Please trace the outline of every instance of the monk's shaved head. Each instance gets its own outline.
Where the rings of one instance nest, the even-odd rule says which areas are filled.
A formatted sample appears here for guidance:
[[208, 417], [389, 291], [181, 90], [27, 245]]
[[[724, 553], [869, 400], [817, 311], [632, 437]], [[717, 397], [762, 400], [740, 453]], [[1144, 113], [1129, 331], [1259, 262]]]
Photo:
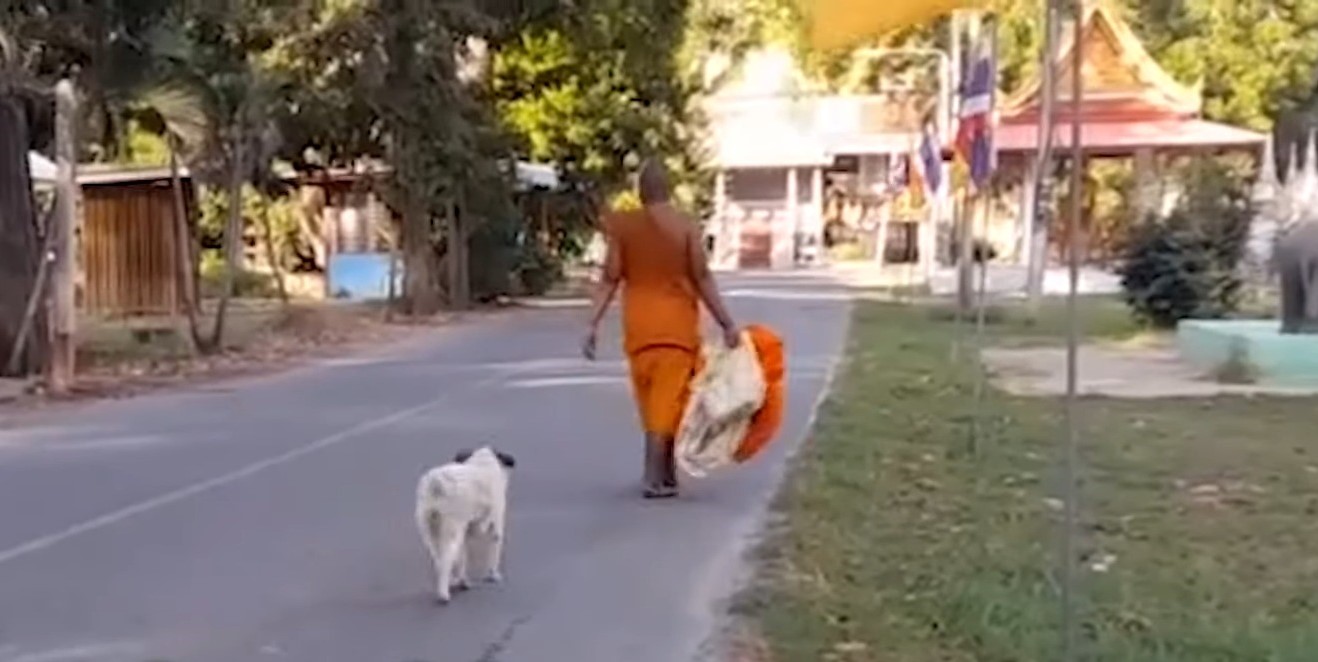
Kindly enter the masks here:
[[638, 191], [642, 204], [647, 205], [666, 203], [670, 201], [671, 191], [667, 173], [663, 165], [656, 159], [651, 158], [645, 160], [640, 169], [638, 176]]

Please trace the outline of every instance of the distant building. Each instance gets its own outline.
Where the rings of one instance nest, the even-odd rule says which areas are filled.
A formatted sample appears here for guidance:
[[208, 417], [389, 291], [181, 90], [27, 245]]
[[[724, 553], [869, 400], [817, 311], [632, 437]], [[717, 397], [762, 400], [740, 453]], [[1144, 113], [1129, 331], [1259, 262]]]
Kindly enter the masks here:
[[770, 49], [751, 54], [740, 75], [708, 102], [716, 176], [715, 211], [707, 226], [707, 244], [712, 244], [714, 262], [723, 267], [758, 268], [788, 268], [810, 262], [822, 252], [829, 219], [873, 235], [880, 222], [880, 215], [890, 213], [894, 169], [914, 147], [921, 118], [934, 99], [906, 92], [864, 95], [825, 95], [813, 90], [786, 51]]

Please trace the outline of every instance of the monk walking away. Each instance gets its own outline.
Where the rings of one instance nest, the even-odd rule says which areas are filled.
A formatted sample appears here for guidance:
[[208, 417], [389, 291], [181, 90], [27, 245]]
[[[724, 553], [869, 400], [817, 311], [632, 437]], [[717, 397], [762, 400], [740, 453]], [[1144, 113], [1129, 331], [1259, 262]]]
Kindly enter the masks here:
[[646, 498], [670, 498], [678, 495], [674, 442], [700, 355], [700, 305], [701, 301], [719, 325], [729, 348], [737, 346], [739, 333], [722, 300], [707, 261], [698, 225], [672, 205], [668, 174], [655, 160], [648, 160], [638, 174], [638, 192], [643, 206], [642, 210], [610, 213], [603, 221], [607, 244], [604, 270], [582, 348], [587, 359], [594, 360], [599, 324], [619, 289], [623, 292], [622, 315], [623, 348], [628, 360], [635, 397], [645, 434], [643, 492]]

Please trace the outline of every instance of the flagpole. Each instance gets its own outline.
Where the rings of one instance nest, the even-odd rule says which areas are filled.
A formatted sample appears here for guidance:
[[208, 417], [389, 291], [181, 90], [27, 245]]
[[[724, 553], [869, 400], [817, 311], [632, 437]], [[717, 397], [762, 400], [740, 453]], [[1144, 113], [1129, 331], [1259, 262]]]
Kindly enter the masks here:
[[1084, 91], [1083, 78], [1083, 40], [1086, 15], [1085, 0], [1073, 0], [1074, 14], [1071, 66], [1072, 84], [1071, 131], [1070, 216], [1068, 220], [1069, 286], [1067, 305], [1068, 328], [1067, 333], [1065, 413], [1066, 433], [1063, 471], [1064, 479], [1063, 589], [1062, 614], [1065, 662], [1079, 660], [1077, 580], [1078, 466], [1079, 427], [1078, 378], [1078, 361], [1080, 326], [1078, 307], [1079, 264], [1081, 243], [1080, 230], [1080, 215], [1082, 211], [1084, 157], [1081, 110]]
[[[985, 240], [986, 247], [991, 224], [992, 210], [996, 192], [994, 170], [995, 162], [993, 138], [993, 113], [996, 106], [996, 80], [998, 48], [998, 21], [996, 13], [987, 13], [982, 29], [987, 30], [991, 71], [988, 95], [990, 99], [986, 132], [990, 150], [987, 179], [977, 183], [976, 191], [980, 202], [982, 216], [980, 230]], [[984, 355], [989, 257], [986, 252], [978, 261], [979, 275], [976, 297], [975, 350], [976, 365], [973, 398], [971, 441], [971, 452], [978, 455], [982, 433], [981, 420], [985, 393], [986, 370]]]
[[[958, 314], [968, 314], [973, 306], [973, 216], [974, 196], [963, 192], [958, 196], [960, 203], [958, 207], [958, 224], [960, 248], [957, 267], [958, 283]], [[978, 11], [964, 15], [966, 19], [958, 29], [957, 36], [958, 44], [965, 35], [960, 31], [968, 28], [969, 36], [968, 44], [960, 46], [956, 66], [959, 73], [956, 91], [959, 114], [965, 114], [965, 99], [967, 80], [973, 73], [973, 61], [977, 54], [981, 21], [981, 15]], [[970, 48], [970, 57], [966, 57], [966, 50]], [[970, 160], [966, 159], [967, 166]]]

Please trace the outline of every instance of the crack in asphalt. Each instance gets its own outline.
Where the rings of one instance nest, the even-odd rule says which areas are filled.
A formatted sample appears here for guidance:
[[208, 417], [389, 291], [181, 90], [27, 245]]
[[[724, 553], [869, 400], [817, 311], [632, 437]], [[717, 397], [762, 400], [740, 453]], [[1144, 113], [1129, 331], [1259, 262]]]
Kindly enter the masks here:
[[517, 629], [529, 622], [533, 618], [529, 615], [524, 615], [512, 621], [496, 640], [492, 642], [488, 645], [483, 653], [475, 662], [499, 662], [499, 656], [511, 642], [515, 635]]

